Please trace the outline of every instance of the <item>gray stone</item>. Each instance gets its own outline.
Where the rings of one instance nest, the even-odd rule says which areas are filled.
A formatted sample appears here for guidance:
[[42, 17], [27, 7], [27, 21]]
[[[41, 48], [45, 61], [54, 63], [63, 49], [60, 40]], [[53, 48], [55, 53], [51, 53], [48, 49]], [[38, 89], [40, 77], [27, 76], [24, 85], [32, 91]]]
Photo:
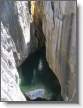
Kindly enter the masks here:
[[43, 89], [37, 89], [30, 91], [24, 94], [26, 95], [32, 100], [39, 98], [43, 98], [45, 93], [45, 90]]
[[61, 89], [62, 95], [65, 101], [76, 101], [74, 97], [76, 97], [77, 92], [76, 88], [77, 89], [76, 77], [77, 73], [76, 73], [78, 69], [76, 68], [77, 66], [77, 46], [76, 29], [76, 1], [45, 1], [43, 2], [44, 8], [43, 6], [44, 10], [43, 25], [43, 31], [46, 38], [46, 57], [50, 67], [57, 76], [59, 80], [61, 85]]
[[13, 54], [13, 50], [16, 50], [12, 42], [13, 41], [10, 35], [9, 36], [9, 32], [8, 29], [4, 27], [3, 23], [1, 23], [1, 101], [26, 101], [26, 100], [23, 94], [20, 89], [19, 82], [19, 76], [16, 66], [15, 60]]

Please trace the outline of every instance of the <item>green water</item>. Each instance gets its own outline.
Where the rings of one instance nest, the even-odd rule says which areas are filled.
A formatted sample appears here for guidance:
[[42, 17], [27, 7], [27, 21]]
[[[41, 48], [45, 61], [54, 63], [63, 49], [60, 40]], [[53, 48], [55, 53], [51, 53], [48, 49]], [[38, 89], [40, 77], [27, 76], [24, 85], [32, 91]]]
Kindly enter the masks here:
[[[59, 82], [57, 78], [53, 73], [51, 69], [50, 69], [45, 57], [45, 56], [42, 49], [39, 50], [29, 56], [26, 60], [19, 68], [19, 72], [21, 80], [21, 84], [20, 85], [21, 89], [23, 92], [24, 93], [37, 89], [42, 89], [42, 87], [45, 91], [45, 93], [44, 98], [49, 99], [58, 100], [56, 99], [60, 100], [61, 100], [61, 88]], [[42, 69], [39, 70], [38, 68], [39, 64], [39, 62], [41, 59], [43, 66], [42, 64]], [[59, 99], [58, 98], [59, 96]]]
[[[48, 89], [48, 87], [47, 87], [42, 83], [42, 81], [38, 80], [37, 76], [35, 76], [35, 78], [33, 78], [34, 82], [31, 83], [29, 83], [30, 81], [29, 82], [27, 77], [27, 80], [25, 80], [25, 78], [23, 77], [22, 73], [20, 73], [21, 83], [20, 83], [20, 87], [23, 93], [29, 92], [29, 91], [35, 90], [35, 89], [44, 89], [45, 90], [45, 94], [43, 98], [50, 99], [53, 93], [51, 92], [51, 90]], [[20, 72], [22, 72], [22, 70]], [[26, 74], [27, 75], [27, 73]], [[45, 77], [44, 78], [45, 79]], [[30, 71], [29, 71], [30, 72]], [[31, 76], [31, 75], [30, 75]], [[29, 76], [28, 77], [29, 77]], [[26, 83], [27, 82], [27, 83]], [[49, 84], [49, 83], [48, 84]]]

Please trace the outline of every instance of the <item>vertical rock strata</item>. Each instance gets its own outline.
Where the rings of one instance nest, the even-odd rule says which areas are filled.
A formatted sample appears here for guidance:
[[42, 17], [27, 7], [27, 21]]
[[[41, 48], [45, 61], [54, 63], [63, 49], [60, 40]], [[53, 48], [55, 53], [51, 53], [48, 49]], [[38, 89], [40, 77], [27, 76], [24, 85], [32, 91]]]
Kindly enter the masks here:
[[4, 27], [2, 23], [1, 24], [1, 101], [26, 101], [26, 100], [21, 91], [19, 85], [19, 77], [18, 72], [16, 68], [16, 65], [15, 60], [13, 55], [13, 51], [17, 50], [16, 49], [15, 47], [12, 39], [7, 28]]
[[19, 82], [20, 79], [19, 76], [17, 69], [17, 65], [18, 66], [25, 60], [29, 53], [30, 46], [30, 15], [28, 9], [28, 2], [26, 1], [9, 1], [5, 0], [3, 1], [2, 1], [0, 6], [1, 14], [0, 13], [1, 17], [1, 100], [4, 101], [26, 101], [26, 100], [20, 89]]
[[77, 100], [77, 92], [78, 94], [77, 87], [77, 73], [78, 69], [77, 64], [77, 40], [78, 40], [76, 36], [76, 1], [58, 1], [52, 0], [54, 1], [36, 1], [32, 2], [32, 12], [33, 18], [35, 25], [35, 26], [38, 30], [39, 28], [38, 26], [40, 19], [42, 23], [42, 30], [44, 34], [42, 37], [42, 35], [38, 35], [41, 40], [43, 40], [43, 36], [45, 36], [46, 53], [46, 57], [50, 67], [57, 76], [60, 82], [61, 86], [61, 92], [63, 97], [65, 101], [72, 101], [76, 102]]
[[46, 48], [46, 56], [48, 63], [50, 67], [58, 78], [60, 82], [61, 86], [61, 92], [63, 97], [65, 101], [69, 101], [76, 102], [77, 100], [77, 72], [78, 71], [77, 66], [77, 47], [76, 26], [76, 1], [48, 1], [39, 1], [31, 2], [31, 9], [32, 7], [31, 13], [33, 17], [33, 21], [30, 26], [31, 19], [30, 18], [30, 14], [28, 6], [28, 1], [10, 1], [4, 0], [4, 1], [0, 3], [3, 5], [0, 5], [1, 13], [1, 99], [7, 101], [24, 101], [26, 100], [21, 91], [19, 87], [19, 77], [18, 72], [15, 66], [19, 66], [27, 57], [31, 52], [38, 47], [42, 47], [45, 42]]
[[[6, 28], [8, 28], [10, 34], [12, 38], [15, 43], [16, 49], [17, 49], [17, 53], [14, 53], [15, 60], [18, 67], [24, 60], [25, 60], [31, 51], [30, 47], [31, 49], [31, 47], [36, 45], [34, 43], [32, 44], [31, 42], [30, 31], [31, 33], [30, 28], [30, 24], [31, 20], [28, 6], [28, 1], [10, 1], [4, 0], [2, 3], [1, 8], [0, 6], [1, 10], [1, 20]], [[34, 40], [35, 42], [35, 39]]]
[[57, 76], [60, 82], [62, 91], [62, 96], [63, 96], [65, 101], [76, 101], [77, 90], [76, 81], [77, 79], [76, 75], [78, 70], [77, 69], [77, 48], [76, 27], [76, 1], [45, 1], [43, 2], [44, 10], [44, 15], [42, 20], [43, 30], [46, 40], [46, 54], [47, 60], [49, 64], [50, 67]]

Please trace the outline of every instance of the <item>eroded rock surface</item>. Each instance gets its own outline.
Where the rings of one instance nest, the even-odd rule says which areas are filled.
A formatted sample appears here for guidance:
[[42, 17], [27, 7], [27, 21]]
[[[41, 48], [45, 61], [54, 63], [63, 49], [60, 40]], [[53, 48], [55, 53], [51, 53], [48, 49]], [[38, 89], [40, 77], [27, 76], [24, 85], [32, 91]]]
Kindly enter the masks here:
[[[31, 20], [30, 14], [29, 12], [28, 1], [11, 1], [3, 0], [5, 1], [1, 2], [2, 4], [0, 8], [1, 10], [1, 20], [6, 28], [8, 29], [10, 34], [12, 38], [15, 43], [16, 49], [17, 49], [17, 53], [14, 53], [15, 60], [18, 67], [24, 60], [25, 60], [30, 53], [31, 52], [35, 49], [36, 49], [37, 45], [36, 42], [37, 44], [36, 40], [37, 41], [32, 35], [33, 35], [33, 30], [31, 30], [32, 29], [34, 28], [31, 26]], [[30, 25], [31, 27], [31, 28], [30, 30]]]
[[19, 84], [19, 76], [16, 66], [15, 60], [13, 54], [14, 51], [16, 51], [16, 49], [13, 41], [11, 37], [7, 28], [6, 29], [2, 23], [1, 24], [1, 101], [26, 101], [26, 100], [20, 89]]
[[65, 101], [74, 101], [74, 103], [77, 99], [77, 92], [78, 94], [77, 87], [77, 73], [78, 69], [77, 64], [77, 51], [78, 41], [77, 43], [78, 38], [76, 36], [76, 1], [33, 1], [32, 4], [32, 13], [35, 25], [35, 27], [39, 29], [38, 24], [39, 26], [39, 21], [43, 22], [42, 23], [42, 33], [43, 31], [44, 35], [38, 35], [41, 39], [41, 36], [43, 41], [43, 36], [45, 36], [46, 53], [46, 57], [49, 65], [50, 67], [58, 78], [60, 82], [61, 86], [61, 92], [63, 97]]
[[[19, 81], [19, 77], [18, 73], [16, 69], [16, 66], [18, 66], [27, 58], [30, 53], [34, 51], [37, 47], [41, 47], [45, 42], [46, 48], [46, 57], [49, 65], [52, 70], [59, 80], [61, 85], [61, 92], [63, 97], [65, 101], [77, 101], [77, 78], [77, 70], [78, 72], [77, 65], [77, 47], [76, 26], [76, 1], [34, 1], [36, 2], [32, 3], [33, 9], [34, 10], [30, 12], [33, 16], [33, 21], [31, 24], [30, 14], [28, 6], [28, 1], [9, 1], [5, 0], [0, 3], [3, 5], [0, 5], [1, 13], [2, 28], [1, 41], [2, 45], [1, 46], [1, 58], [2, 66], [1, 64], [2, 75], [1, 79], [3, 84], [2, 83], [1, 89], [5, 88], [3, 86], [5, 85], [6, 90], [11, 89], [10, 91], [15, 91], [13, 95], [17, 97], [10, 96], [11, 92], [7, 92], [10, 94], [6, 95], [6, 91], [2, 90], [2, 96], [5, 97], [3, 100], [25, 100], [24, 96], [22, 94], [18, 85]], [[8, 78], [9, 79], [8, 72], [9, 74], [10, 72], [10, 76], [13, 75], [13, 77], [10, 77], [11, 81], [13, 80], [13, 85], [14, 89], [11, 88], [12, 84], [11, 83], [8, 79], [10, 87], [4, 82], [3, 78], [6, 77], [5, 80]], [[6, 55], [6, 58], [2, 56]], [[16, 64], [15, 66], [15, 62], [16, 60]], [[36, 4], [36, 5], [33, 4], [37, 3]]]
[[43, 31], [46, 38], [46, 54], [47, 60], [49, 64], [49, 65], [53, 71], [57, 76], [59, 80], [61, 85], [62, 93], [63, 96], [65, 101], [74, 101], [78, 98], [76, 98], [77, 92], [77, 88], [76, 83], [77, 85], [76, 78], [77, 78], [76, 75], [78, 70], [77, 67], [77, 45], [76, 28], [76, 1], [45, 1], [43, 2], [44, 6], [44, 10], [43, 25]]

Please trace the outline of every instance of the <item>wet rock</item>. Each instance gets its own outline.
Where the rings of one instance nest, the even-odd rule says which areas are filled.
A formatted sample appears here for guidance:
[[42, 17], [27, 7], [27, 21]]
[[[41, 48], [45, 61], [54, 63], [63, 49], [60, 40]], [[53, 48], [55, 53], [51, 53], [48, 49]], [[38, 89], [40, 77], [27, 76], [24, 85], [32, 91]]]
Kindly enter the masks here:
[[45, 90], [43, 89], [35, 89], [35, 90], [25, 93], [26, 96], [30, 98], [30, 100], [34, 100], [38, 98], [43, 98], [44, 94], [45, 94]]

